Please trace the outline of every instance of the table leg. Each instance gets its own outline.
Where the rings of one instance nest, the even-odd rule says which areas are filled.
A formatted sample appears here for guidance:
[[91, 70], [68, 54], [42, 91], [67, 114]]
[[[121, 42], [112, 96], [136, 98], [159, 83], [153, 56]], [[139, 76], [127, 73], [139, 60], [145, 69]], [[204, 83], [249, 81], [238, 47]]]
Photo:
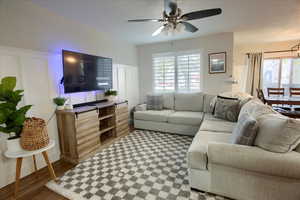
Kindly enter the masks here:
[[48, 155], [46, 151], [45, 151], [43, 152], [42, 153], [44, 158], [47, 164], [48, 168], [50, 174], [52, 179], [55, 180], [56, 178], [56, 176], [54, 170], [50, 161], [49, 160]]
[[36, 159], [35, 155], [32, 156], [34, 165], [35, 174], [36, 178], [38, 177], [37, 174], [37, 166]]
[[15, 185], [15, 189], [14, 193], [15, 199], [17, 199], [19, 187], [19, 184], [21, 173], [22, 162], [23, 158], [21, 157], [22, 158], [17, 158], [16, 166], [16, 170]]

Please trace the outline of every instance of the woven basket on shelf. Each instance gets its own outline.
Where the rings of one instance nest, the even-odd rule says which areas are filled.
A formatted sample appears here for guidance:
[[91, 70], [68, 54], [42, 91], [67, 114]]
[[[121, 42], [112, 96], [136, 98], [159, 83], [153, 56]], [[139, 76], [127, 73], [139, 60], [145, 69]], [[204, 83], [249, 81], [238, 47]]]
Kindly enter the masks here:
[[32, 117], [34, 118], [29, 118], [25, 120], [21, 136], [21, 145], [23, 149], [31, 151], [40, 149], [47, 146], [49, 143], [49, 136], [48, 136], [46, 124], [44, 120], [39, 118], [36, 118]]

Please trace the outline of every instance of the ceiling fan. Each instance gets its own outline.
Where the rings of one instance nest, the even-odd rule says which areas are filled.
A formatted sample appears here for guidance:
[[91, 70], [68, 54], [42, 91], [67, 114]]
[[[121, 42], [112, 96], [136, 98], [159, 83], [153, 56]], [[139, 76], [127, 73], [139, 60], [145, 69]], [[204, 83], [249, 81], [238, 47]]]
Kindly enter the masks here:
[[156, 36], [163, 32], [167, 35], [170, 31], [174, 32], [174, 30], [180, 31], [183, 27], [184, 27], [186, 31], [191, 32], [193, 33], [198, 31], [199, 29], [187, 21], [199, 19], [208, 17], [218, 15], [222, 13], [222, 9], [219, 8], [196, 11], [184, 14], [182, 14], [182, 11], [179, 7], [178, 9], [177, 0], [164, 0], [164, 7], [163, 15], [162, 19], [144, 19], [128, 20], [128, 22], [160, 22], [164, 24], [152, 34], [152, 36]]

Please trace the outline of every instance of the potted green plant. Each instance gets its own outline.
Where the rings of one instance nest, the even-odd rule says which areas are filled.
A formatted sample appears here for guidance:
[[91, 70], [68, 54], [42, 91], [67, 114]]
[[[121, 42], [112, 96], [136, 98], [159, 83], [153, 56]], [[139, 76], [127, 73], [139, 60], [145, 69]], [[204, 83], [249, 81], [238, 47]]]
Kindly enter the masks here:
[[109, 90], [105, 91], [104, 95], [107, 99], [109, 101], [116, 101], [116, 97], [118, 94], [119, 93], [115, 90]]
[[18, 105], [21, 100], [23, 96], [23, 90], [14, 90], [16, 86], [16, 77], [5, 77], [1, 80], [0, 87], [0, 132], [8, 134], [9, 136], [7, 140], [7, 145], [8, 151], [17, 151], [21, 149], [20, 142], [20, 137], [22, 130], [24, 121], [25, 121], [27, 112], [33, 105], [27, 105], [22, 107], [18, 107]]
[[66, 98], [62, 97], [57, 97], [53, 99], [53, 101], [57, 106], [57, 110], [64, 110], [64, 106], [67, 100]]

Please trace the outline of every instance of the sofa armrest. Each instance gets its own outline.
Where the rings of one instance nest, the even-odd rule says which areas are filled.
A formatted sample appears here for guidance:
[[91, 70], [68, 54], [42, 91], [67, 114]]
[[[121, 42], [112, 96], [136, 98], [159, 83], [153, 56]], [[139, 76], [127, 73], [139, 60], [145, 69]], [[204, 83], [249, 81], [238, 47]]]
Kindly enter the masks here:
[[300, 179], [300, 153], [294, 151], [287, 153], [275, 153], [263, 150], [257, 147], [252, 147], [248, 146], [231, 144], [219, 143], [208, 143], [208, 162], [212, 164], [217, 164], [231, 167], [246, 170], [265, 174], [269, 175]]
[[146, 111], [147, 109], [147, 104], [140, 104], [136, 106], [135, 107], [135, 111]]

